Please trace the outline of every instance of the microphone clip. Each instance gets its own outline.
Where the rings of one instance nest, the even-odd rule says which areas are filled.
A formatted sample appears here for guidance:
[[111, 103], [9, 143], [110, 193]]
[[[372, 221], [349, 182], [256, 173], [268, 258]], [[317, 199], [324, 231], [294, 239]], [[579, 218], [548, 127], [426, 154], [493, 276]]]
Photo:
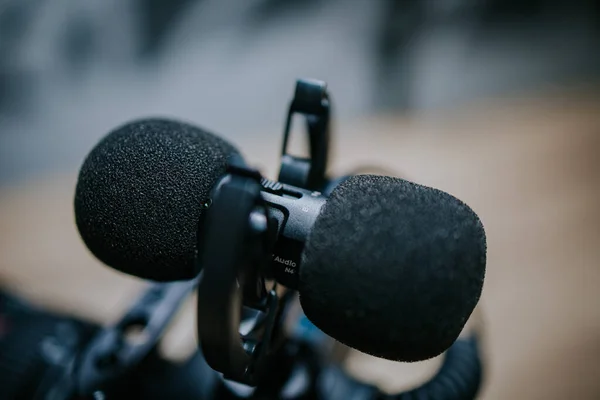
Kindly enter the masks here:
[[[279, 274], [271, 267], [280, 225], [266, 209], [270, 199], [279, 205], [286, 198], [273, 193], [278, 191], [255, 170], [247, 166], [241, 157], [235, 155], [230, 158], [226, 173], [213, 190], [208, 208], [199, 224], [198, 245], [199, 263], [198, 268], [202, 273], [198, 289], [197, 318], [198, 338], [206, 361], [213, 369], [223, 373], [224, 378], [252, 386], [260, 382], [272, 359], [285, 340], [281, 321], [287, 305], [292, 298], [291, 291], [279, 298], [275, 284], [268, 290], [265, 278], [279, 278], [293, 287], [297, 275]], [[320, 191], [327, 185], [325, 174], [328, 159], [330, 104], [326, 83], [316, 80], [301, 79], [296, 82], [294, 97], [290, 104], [284, 130], [281, 165], [278, 184], [282, 190], [288, 184], [308, 191], [302, 203], [314, 212], [301, 214], [304, 218], [315, 217], [323, 202], [317, 197], [309, 191]], [[288, 153], [292, 119], [295, 114], [304, 115], [306, 122], [310, 151], [310, 158], [295, 157]], [[283, 253], [288, 254], [294, 243], [280, 240]], [[288, 229], [295, 229], [291, 222]]]
[[[330, 99], [325, 82], [311, 79], [297, 79], [294, 97], [290, 104], [284, 130], [281, 164], [280, 173], [278, 178], [279, 182], [311, 190], [321, 191], [326, 183], [325, 174], [328, 159], [329, 145], [329, 139]], [[292, 119], [295, 114], [299, 114], [305, 116], [309, 140], [310, 158], [295, 157], [288, 153], [288, 145], [291, 129]]]
[[264, 272], [270, 262], [273, 226], [268, 217], [266, 208], [260, 195], [261, 190], [260, 175], [257, 171], [244, 167], [239, 160], [231, 160], [227, 173], [213, 190], [211, 203], [201, 224], [198, 237], [200, 280], [198, 287], [197, 312], [197, 327], [198, 337], [204, 358], [211, 368], [222, 373], [224, 378], [255, 387], [264, 375], [269, 357], [281, 342], [282, 336], [279, 327], [281, 319], [281, 306], [287, 301], [285, 295], [281, 300], [274, 284], [268, 289], [265, 281]]

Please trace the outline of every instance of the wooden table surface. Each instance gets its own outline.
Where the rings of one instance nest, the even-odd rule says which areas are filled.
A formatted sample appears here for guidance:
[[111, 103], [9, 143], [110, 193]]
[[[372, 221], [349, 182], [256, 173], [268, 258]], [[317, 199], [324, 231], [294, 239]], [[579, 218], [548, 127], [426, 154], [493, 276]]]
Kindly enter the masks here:
[[[539, 96], [491, 101], [463, 109], [407, 118], [381, 117], [356, 121], [336, 121], [331, 173], [345, 173], [363, 165], [379, 165], [400, 176], [450, 192], [470, 204], [483, 220], [488, 236], [488, 269], [480, 309], [486, 322], [486, 345], [487, 375], [481, 399], [600, 399], [600, 156], [600, 98], [591, 89], [549, 92]], [[72, 200], [76, 171], [40, 177], [0, 190], [0, 284], [34, 302], [101, 322], [115, 320], [145, 283], [108, 269], [92, 258], [79, 239], [73, 220]], [[416, 384], [432, 371], [437, 361], [412, 364], [392, 363], [353, 353], [347, 367], [354, 373], [391, 391]], [[272, 175], [276, 170], [280, 142], [279, 129], [271, 129], [272, 135], [244, 136], [235, 141], [250, 161]], [[193, 306], [187, 303], [162, 345], [171, 358], [185, 357], [194, 348]]]

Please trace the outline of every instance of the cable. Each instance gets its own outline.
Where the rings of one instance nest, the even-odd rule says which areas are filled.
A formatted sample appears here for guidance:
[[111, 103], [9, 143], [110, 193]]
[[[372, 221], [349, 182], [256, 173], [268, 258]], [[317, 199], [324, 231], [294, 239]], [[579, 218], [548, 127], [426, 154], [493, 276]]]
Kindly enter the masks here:
[[482, 362], [479, 354], [479, 342], [477, 334], [466, 338], [459, 338], [447, 351], [441, 368], [433, 379], [421, 386], [412, 390], [398, 394], [391, 395], [383, 394], [377, 400], [461, 400], [474, 399], [479, 391], [480, 385], [482, 378]]

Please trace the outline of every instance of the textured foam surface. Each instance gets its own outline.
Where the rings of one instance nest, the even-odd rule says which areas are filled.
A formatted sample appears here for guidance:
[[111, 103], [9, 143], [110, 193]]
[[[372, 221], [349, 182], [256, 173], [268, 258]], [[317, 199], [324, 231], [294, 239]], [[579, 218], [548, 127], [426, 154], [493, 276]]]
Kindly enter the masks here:
[[216, 182], [224, 174], [228, 157], [236, 152], [235, 148], [222, 139], [189, 125], [167, 120], [149, 119], [130, 122], [111, 132], [91, 151], [81, 168], [75, 194], [75, 208], [76, 222], [83, 240], [94, 255], [109, 266], [129, 274], [158, 281], [190, 278], [193, 274], [198, 222], [203, 210], [202, 206]]
[[447, 193], [399, 179], [380, 176], [361, 175], [350, 178], [335, 189], [320, 213], [310, 234], [304, 251], [300, 272], [300, 300], [307, 317], [324, 332], [351, 347], [372, 355], [398, 361], [419, 361], [439, 355], [455, 341], [479, 299], [485, 274], [486, 244], [484, 229], [477, 215], [466, 205]]

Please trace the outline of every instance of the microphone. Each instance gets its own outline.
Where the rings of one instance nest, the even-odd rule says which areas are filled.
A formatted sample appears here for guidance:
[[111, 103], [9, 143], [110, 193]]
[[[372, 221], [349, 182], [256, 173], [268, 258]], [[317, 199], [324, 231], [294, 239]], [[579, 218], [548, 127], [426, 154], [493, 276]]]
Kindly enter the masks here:
[[231, 144], [216, 136], [188, 124], [162, 119], [144, 119], [130, 122], [112, 131], [95, 146], [84, 161], [79, 173], [74, 200], [75, 219], [80, 235], [90, 251], [102, 262], [124, 273], [155, 281], [168, 281], [192, 278], [194, 274], [198, 224], [211, 190], [225, 172], [228, 158], [239, 153]]
[[307, 317], [324, 332], [346, 345], [377, 357], [406, 362], [425, 360], [441, 354], [457, 339], [480, 297], [484, 280], [486, 260], [486, 241], [484, 229], [478, 217], [467, 205], [445, 192], [392, 177], [360, 175], [349, 178], [334, 189], [311, 229], [302, 258], [299, 290], [301, 306]]
[[[337, 186], [327, 199], [318, 193], [263, 179], [263, 198], [280, 226], [273, 256], [273, 274], [277, 280], [298, 291], [302, 308], [309, 319], [321, 330], [344, 344], [371, 355], [397, 361], [418, 361], [438, 356], [456, 340], [480, 297], [485, 273], [486, 241], [482, 223], [469, 206], [447, 193], [393, 177], [361, 175], [349, 178]], [[240, 155], [235, 148], [223, 140], [198, 128], [174, 121], [149, 119], [131, 122], [113, 131], [93, 149], [81, 168], [75, 196], [75, 215], [79, 232], [91, 252], [104, 263], [120, 271], [148, 279], [163, 281], [191, 278], [195, 273], [194, 262], [197, 256], [197, 234], [205, 209], [210, 203], [210, 192], [224, 174], [230, 157]]]

